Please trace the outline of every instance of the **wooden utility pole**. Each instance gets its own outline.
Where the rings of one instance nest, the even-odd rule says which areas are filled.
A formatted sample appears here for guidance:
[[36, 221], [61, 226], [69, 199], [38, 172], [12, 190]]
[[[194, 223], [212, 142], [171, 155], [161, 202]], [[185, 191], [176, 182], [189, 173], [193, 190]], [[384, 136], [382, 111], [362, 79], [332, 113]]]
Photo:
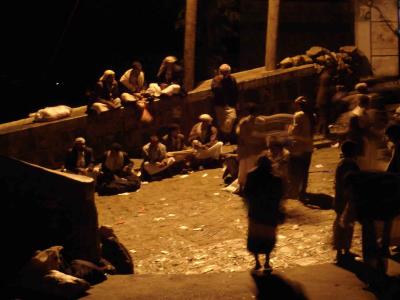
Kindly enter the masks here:
[[192, 90], [194, 86], [195, 64], [195, 58], [196, 36], [196, 32], [197, 10], [197, 0], [186, 0], [185, 25], [184, 48], [184, 84], [187, 91]]
[[266, 41], [265, 64], [266, 70], [272, 70], [276, 69], [276, 63], [277, 65], [276, 57], [278, 37], [279, 14], [280, 0], [268, 0], [268, 13], [267, 22]]

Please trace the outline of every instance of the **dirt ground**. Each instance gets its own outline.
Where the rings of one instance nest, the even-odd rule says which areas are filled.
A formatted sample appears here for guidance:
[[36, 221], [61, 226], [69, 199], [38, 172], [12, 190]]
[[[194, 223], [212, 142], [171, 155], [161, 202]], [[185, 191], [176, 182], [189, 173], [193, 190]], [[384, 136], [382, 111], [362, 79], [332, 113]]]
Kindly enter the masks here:
[[[247, 227], [246, 208], [241, 197], [222, 190], [224, 186], [222, 178], [223, 168], [198, 171], [187, 175], [179, 175], [159, 182], [144, 183], [138, 192], [111, 196], [96, 197], [100, 225], [111, 225], [119, 238], [130, 251], [135, 263], [135, 272], [139, 274], [198, 274], [212, 272], [232, 272], [249, 270], [253, 265], [253, 258], [246, 249]], [[334, 173], [339, 157], [339, 149], [330, 147], [314, 151], [311, 167], [308, 192], [315, 194], [324, 194], [310, 205], [306, 205], [296, 200], [291, 199], [284, 201], [288, 219], [279, 229], [278, 241], [271, 260], [274, 268], [279, 269], [296, 266], [303, 266], [331, 262], [335, 259], [335, 254], [331, 246], [332, 226], [335, 214], [329, 207], [329, 196], [333, 196]], [[356, 226], [352, 250], [356, 253], [360, 253], [360, 228]]]

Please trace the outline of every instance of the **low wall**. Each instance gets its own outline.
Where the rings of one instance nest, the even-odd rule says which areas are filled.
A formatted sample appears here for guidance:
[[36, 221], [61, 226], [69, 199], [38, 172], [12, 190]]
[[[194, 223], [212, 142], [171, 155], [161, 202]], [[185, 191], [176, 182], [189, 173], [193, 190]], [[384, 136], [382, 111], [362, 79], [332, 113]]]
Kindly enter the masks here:
[[94, 180], [88, 177], [63, 173], [51, 170], [14, 159], [0, 156], [0, 185], [2, 193], [1, 226], [3, 232], [2, 237], [1, 255], [3, 264], [7, 265], [2, 275], [7, 275], [11, 272], [19, 269], [32, 255], [37, 250], [41, 250], [56, 245], [64, 246], [65, 254], [70, 258], [78, 258], [96, 262], [100, 256], [100, 250], [98, 234], [98, 223], [97, 212], [94, 200]]
[[[161, 129], [171, 122], [179, 122], [183, 130], [186, 135], [201, 113], [212, 113], [212, 93], [210, 89], [211, 79], [201, 83], [184, 98], [174, 97], [162, 99], [149, 105], [149, 109], [155, 119], [149, 124], [140, 121], [140, 113], [133, 107], [126, 107], [121, 110], [109, 111], [96, 116], [89, 116], [85, 114], [85, 107], [74, 108], [72, 116], [68, 118], [46, 123], [33, 123], [32, 117], [0, 125], [0, 154], [17, 158], [51, 168], [59, 168], [63, 162], [66, 151], [71, 145], [76, 136], [85, 136], [88, 145], [94, 149], [96, 158], [99, 158], [112, 142], [119, 142], [132, 156], [140, 156], [141, 148], [148, 140], [150, 133]], [[292, 100], [299, 95], [307, 95], [310, 99], [314, 99], [316, 74], [313, 64], [281, 70], [267, 71], [263, 68], [259, 68], [233, 74], [238, 82], [240, 95], [238, 100], [245, 103], [245, 90], [254, 89], [258, 90], [262, 104], [263, 114], [292, 113]]]

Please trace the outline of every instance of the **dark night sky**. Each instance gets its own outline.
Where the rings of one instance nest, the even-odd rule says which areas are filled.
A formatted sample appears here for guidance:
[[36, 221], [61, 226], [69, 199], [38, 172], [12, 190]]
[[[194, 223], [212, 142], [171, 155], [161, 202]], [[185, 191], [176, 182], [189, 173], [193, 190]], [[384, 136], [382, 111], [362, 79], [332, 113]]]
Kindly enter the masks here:
[[[28, 113], [48, 105], [66, 104], [73, 106], [85, 104], [84, 91], [92, 85], [106, 68], [114, 69], [119, 77], [134, 58], [140, 60], [144, 66], [149, 81], [156, 72], [162, 58], [167, 55], [175, 55], [181, 58], [183, 45], [183, 29], [175, 28], [179, 13], [184, 6], [185, 0], [148, 0], [144, 1], [102, 0], [61, 0], [59, 1], [14, 1], [3, 6], [1, 10], [1, 31], [3, 50], [0, 72], [0, 80], [3, 92], [2, 100], [6, 105], [0, 116], [0, 122], [26, 117]], [[79, 4], [68, 27], [67, 25], [69, 17], [77, 1]], [[65, 28], [67, 29], [60, 44], [60, 39]], [[61, 82], [57, 87], [56, 82]]]

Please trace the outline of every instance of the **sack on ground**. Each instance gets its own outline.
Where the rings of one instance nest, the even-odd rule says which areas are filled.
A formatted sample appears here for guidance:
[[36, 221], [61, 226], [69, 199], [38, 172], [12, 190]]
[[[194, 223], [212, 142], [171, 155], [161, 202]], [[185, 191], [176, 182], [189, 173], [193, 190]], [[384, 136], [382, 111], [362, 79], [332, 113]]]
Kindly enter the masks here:
[[118, 239], [111, 228], [107, 226], [102, 226], [99, 230], [102, 247], [102, 257], [108, 261], [115, 267], [117, 274], [134, 274], [134, 266], [132, 258], [126, 248]]
[[83, 260], [77, 259], [72, 261], [71, 261], [70, 265], [67, 270], [67, 274], [76, 277], [83, 279], [90, 283], [92, 285], [102, 282], [107, 279], [106, 275], [104, 273], [103, 269], [100, 267], [91, 262]]
[[98, 190], [98, 194], [101, 195], [114, 195], [127, 192], [133, 192], [139, 189], [141, 185], [141, 182], [139, 178], [135, 176], [131, 176], [127, 178], [120, 178], [111, 180], [113, 181], [107, 182], [107, 181], [99, 184]]

